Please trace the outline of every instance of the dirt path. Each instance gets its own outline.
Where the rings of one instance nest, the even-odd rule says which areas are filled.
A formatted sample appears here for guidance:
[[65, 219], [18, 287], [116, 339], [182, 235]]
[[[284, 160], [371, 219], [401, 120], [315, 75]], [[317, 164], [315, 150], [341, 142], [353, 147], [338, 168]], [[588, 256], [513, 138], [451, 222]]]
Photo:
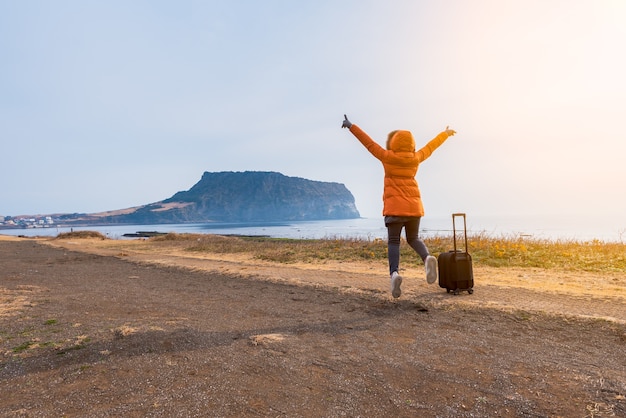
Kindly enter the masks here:
[[[535, 269], [474, 267], [477, 286], [473, 295], [463, 294], [453, 298], [436, 285], [428, 285], [424, 279], [423, 266], [409, 267], [404, 267], [403, 299], [410, 299], [433, 305], [460, 304], [516, 310], [533, 311], [579, 317], [603, 319], [626, 323], [626, 274], [606, 274]], [[281, 264], [259, 261], [246, 254], [217, 254], [197, 253], [183, 250], [186, 245], [173, 242], [160, 242], [100, 240], [58, 241], [54, 240], [45, 243], [69, 249], [77, 249], [95, 254], [114, 256], [138, 262], [208, 271], [260, 278], [266, 280], [326, 287], [345, 292], [371, 292], [387, 298], [389, 293], [385, 264], [380, 262], [336, 262], [328, 261], [318, 264]]]
[[453, 296], [413, 278], [421, 271], [408, 269], [402, 299], [391, 301], [378, 264], [333, 264], [281, 266], [240, 257], [191, 257], [176, 246], [151, 247], [146, 243], [0, 240], [0, 416], [314, 416], [565, 417], [626, 416], [626, 341], [624, 279], [528, 270], [476, 269], [477, 287], [474, 295]]

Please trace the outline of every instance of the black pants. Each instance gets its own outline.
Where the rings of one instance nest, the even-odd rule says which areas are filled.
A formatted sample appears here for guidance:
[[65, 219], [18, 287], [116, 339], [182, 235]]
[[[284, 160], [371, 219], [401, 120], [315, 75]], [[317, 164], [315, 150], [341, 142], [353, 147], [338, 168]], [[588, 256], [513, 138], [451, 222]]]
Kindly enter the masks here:
[[388, 257], [390, 274], [398, 270], [400, 258], [400, 242], [402, 229], [404, 228], [407, 242], [420, 257], [424, 262], [429, 253], [429, 252], [424, 242], [419, 237], [419, 231], [420, 217], [410, 218], [402, 222], [394, 222], [386, 224], [388, 231]]

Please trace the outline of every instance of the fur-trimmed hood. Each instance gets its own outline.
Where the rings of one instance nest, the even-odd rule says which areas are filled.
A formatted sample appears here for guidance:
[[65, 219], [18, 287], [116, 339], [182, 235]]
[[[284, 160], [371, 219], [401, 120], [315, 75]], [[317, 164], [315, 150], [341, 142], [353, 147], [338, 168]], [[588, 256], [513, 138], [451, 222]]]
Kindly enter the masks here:
[[411, 152], [415, 151], [415, 142], [412, 133], [409, 131], [403, 130], [395, 131], [389, 140], [387, 149], [397, 152]]

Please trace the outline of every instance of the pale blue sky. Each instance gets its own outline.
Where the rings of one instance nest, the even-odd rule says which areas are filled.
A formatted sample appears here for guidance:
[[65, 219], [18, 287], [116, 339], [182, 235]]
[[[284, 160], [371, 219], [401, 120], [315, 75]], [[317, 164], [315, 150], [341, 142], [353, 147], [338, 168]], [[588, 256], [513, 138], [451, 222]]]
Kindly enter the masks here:
[[343, 183], [352, 191], [363, 217], [380, 216], [383, 172], [380, 164], [340, 125], [344, 112], [382, 144], [391, 129], [411, 129], [420, 146], [448, 125], [459, 132], [421, 166], [418, 176], [428, 216], [446, 216], [456, 210], [478, 215], [565, 213], [589, 217], [625, 216], [626, 136], [621, 125], [626, 117], [626, 27], [626, 2], [619, 0], [466, 0], [200, 1], [24, 1], [0, 0], [0, 178], [0, 215], [93, 212], [124, 208], [162, 200], [197, 183], [204, 171], [277, 171], [286, 175]]

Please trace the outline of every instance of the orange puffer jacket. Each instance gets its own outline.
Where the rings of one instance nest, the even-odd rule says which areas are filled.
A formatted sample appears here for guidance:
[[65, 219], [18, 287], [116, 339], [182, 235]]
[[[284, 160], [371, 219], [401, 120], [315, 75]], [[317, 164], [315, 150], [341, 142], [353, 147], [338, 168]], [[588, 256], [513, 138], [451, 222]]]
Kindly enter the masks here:
[[383, 200], [384, 204], [383, 211], [383, 216], [395, 216], [418, 217], [424, 216], [424, 210], [418, 185], [415, 178], [419, 164], [428, 158], [449, 136], [445, 131], [440, 133], [420, 150], [415, 151], [415, 142], [410, 131], [399, 130], [395, 132], [388, 142], [388, 149], [384, 149], [356, 125], [352, 124], [350, 131], [366, 148], [372, 155], [382, 162], [385, 174]]

